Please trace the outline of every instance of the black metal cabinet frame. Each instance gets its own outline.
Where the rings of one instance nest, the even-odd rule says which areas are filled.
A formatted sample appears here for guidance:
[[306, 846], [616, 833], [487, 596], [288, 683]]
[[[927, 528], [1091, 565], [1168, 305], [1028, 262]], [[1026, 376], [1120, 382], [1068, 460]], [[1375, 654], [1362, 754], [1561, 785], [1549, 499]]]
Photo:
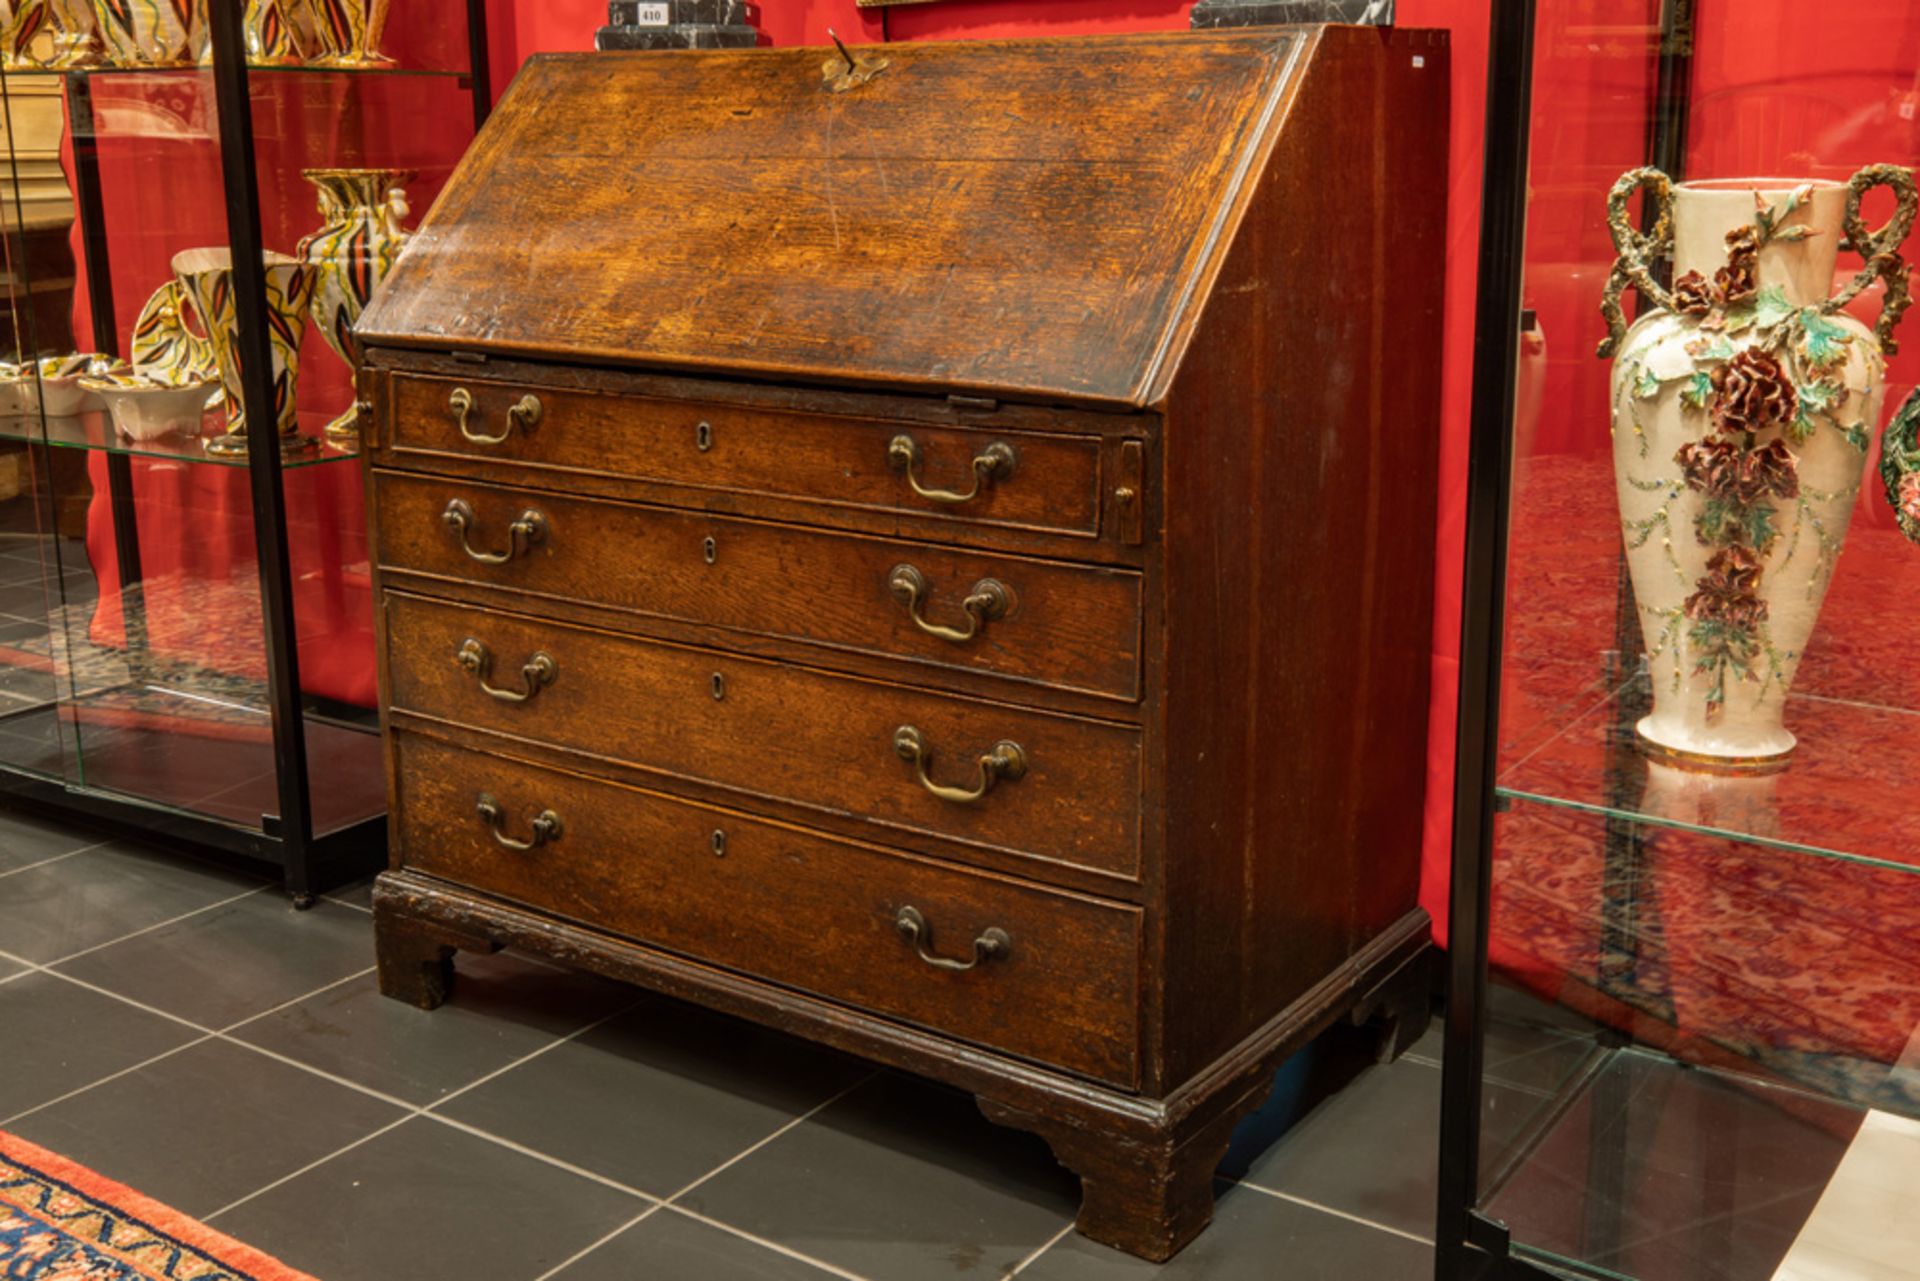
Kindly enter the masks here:
[[[1556, 1279], [1560, 1274], [1511, 1253], [1507, 1227], [1477, 1209], [1481, 1179], [1480, 1139], [1484, 1038], [1488, 1022], [1489, 946], [1497, 764], [1516, 397], [1523, 332], [1523, 295], [1536, 0], [1492, 0], [1491, 11], [1465, 535], [1449, 922], [1449, 975], [1445, 1033], [1436, 1227], [1437, 1281]], [[1683, 175], [1693, 0], [1665, 0], [1661, 7], [1662, 40], [1646, 142], [1646, 162], [1676, 177]], [[1630, 650], [1637, 624], [1627, 617], [1618, 622], [1620, 652]], [[1616, 844], [1633, 845], [1634, 833], [1609, 831], [1609, 864]]]

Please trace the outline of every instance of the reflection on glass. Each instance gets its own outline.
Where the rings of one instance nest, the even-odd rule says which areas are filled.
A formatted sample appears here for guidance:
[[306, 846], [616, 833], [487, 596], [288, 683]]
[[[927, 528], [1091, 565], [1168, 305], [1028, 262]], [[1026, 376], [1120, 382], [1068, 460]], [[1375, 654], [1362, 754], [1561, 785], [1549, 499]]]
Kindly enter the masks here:
[[[1920, 5], [1904, 0], [1812, 9], [1770, 1], [1741, 9], [1700, 0], [1685, 31], [1662, 30], [1675, 7], [1547, 0], [1539, 8], [1534, 110], [1523, 349], [1516, 419], [1498, 791], [1507, 799], [1495, 836], [1490, 955], [1495, 984], [1483, 1086], [1480, 1209], [1510, 1226], [1516, 1251], [1586, 1276], [1727, 1281], [1858, 1274], [1860, 1241], [1894, 1242], [1893, 1224], [1847, 1233], [1873, 1196], [1920, 1200], [1920, 1169], [1876, 1154], [1920, 1140], [1920, 853], [1910, 744], [1920, 740], [1920, 664], [1913, 661], [1920, 561], [1877, 484], [1861, 484], [1815, 540], [1839, 553], [1783, 708], [1793, 754], [1767, 771], [1698, 770], [1648, 754], [1637, 729], [1672, 670], [1649, 662], [1615, 476], [1615, 400], [1599, 304], [1615, 258], [1605, 197], [1620, 174], [1654, 163], [1681, 180], [1750, 193], [1845, 182], [1864, 165], [1920, 163]], [[1880, 429], [1920, 379], [1920, 341], [1888, 353], [1879, 405], [1854, 397], [1848, 469], [1874, 479]], [[1693, 593], [1712, 553], [1691, 516], [1652, 536], [1670, 538]], [[1827, 279], [1806, 282], [1809, 306], [1844, 289], [1861, 265], [1856, 245], [1838, 245]], [[1647, 451], [1645, 480], [1681, 477], [1676, 441]], [[1894, 214], [1897, 192], [1868, 191], [1862, 219], [1871, 233]], [[1846, 311], [1871, 328], [1885, 293], [1875, 282]], [[1689, 369], [1642, 371], [1697, 394]], [[1652, 223], [1635, 194], [1624, 224], [1638, 234]], [[1672, 268], [1655, 263], [1656, 292], [1676, 288]], [[1783, 498], [1779, 529], [1789, 533], [1801, 507]], [[1751, 527], [1734, 540], [1760, 548], [1768, 531]], [[1743, 445], [1764, 446], [1781, 427], [1771, 423]], [[1717, 266], [1733, 268], [1736, 247], [1720, 245]], [[1911, 1239], [1899, 1267], [1911, 1270], [1920, 1239]], [[1786, 365], [1811, 358], [1795, 341]], [[1797, 306], [1780, 323], [1805, 329]], [[1623, 322], [1640, 315], [1628, 290]]]
[[[80, 75], [21, 68], [4, 73], [15, 180], [4, 182], [8, 293], [0, 362], [32, 364], [9, 398], [0, 386], [0, 770], [254, 830], [274, 828], [280, 809], [267, 675], [261, 576], [247, 458], [210, 454], [204, 443], [228, 430], [225, 406], [167, 406], [165, 382], [210, 377], [204, 324], [168, 285], [178, 252], [227, 243], [219, 129], [210, 72], [194, 68], [104, 67]], [[351, 369], [313, 332], [303, 345], [294, 421], [311, 446], [288, 456], [283, 484], [314, 829], [319, 836], [377, 817], [386, 807], [375, 706], [372, 592], [361, 476], [353, 453], [324, 444], [324, 428], [356, 402]], [[289, 254], [324, 221], [303, 170], [406, 172], [412, 198], [430, 203], [471, 135], [463, 4], [405, 5], [381, 39], [397, 70], [306, 66], [253, 75], [251, 92], [263, 231], [267, 248]], [[99, 349], [133, 357], [140, 372], [88, 370], [86, 379], [36, 364]], [[99, 217], [76, 229], [76, 192], [91, 191]], [[86, 232], [105, 242], [98, 259], [74, 254]]]

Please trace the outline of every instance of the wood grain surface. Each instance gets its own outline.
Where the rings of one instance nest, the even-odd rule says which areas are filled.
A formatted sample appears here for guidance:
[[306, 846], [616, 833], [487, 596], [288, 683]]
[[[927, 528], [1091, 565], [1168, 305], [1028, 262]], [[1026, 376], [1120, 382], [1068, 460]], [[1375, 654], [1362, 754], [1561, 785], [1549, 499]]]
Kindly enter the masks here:
[[[829, 840], [801, 829], [517, 761], [467, 752], [418, 734], [397, 735], [402, 784], [395, 821], [400, 865], [773, 981], [915, 1022], [1129, 1089], [1137, 1082], [1140, 909], [954, 868], [869, 846]], [[928, 950], [936, 957], [967, 961], [978, 934], [995, 927], [1012, 939], [1009, 952], [958, 973], [928, 965], [894, 928], [897, 913], [911, 905], [929, 922]], [[475, 810], [483, 792], [503, 807], [510, 837], [526, 840], [532, 817], [549, 809], [561, 817], [561, 836], [530, 852], [502, 848]]]
[[[892, 830], [874, 835], [908, 845], [920, 834], [997, 849], [1037, 861], [1033, 874], [1045, 877], [1044, 861], [1069, 864], [1132, 880], [1140, 874], [1140, 735], [1134, 728], [833, 675], [698, 649], [645, 642], [514, 614], [481, 613], [394, 593], [387, 600], [389, 703], [395, 711], [515, 736], [641, 767], [667, 778], [722, 786], [745, 799], [799, 805]], [[1019, 743], [1028, 760], [1024, 777], [996, 783], [978, 803], [960, 804], [930, 795], [892, 745], [901, 725], [917, 726], [933, 750], [930, 776], [943, 785], [969, 787], [978, 781], [977, 758], [1003, 739]], [[547, 652], [557, 663], [558, 677], [525, 703], [505, 703], [485, 694], [454, 656], [469, 638], [480, 640], [495, 657], [494, 685], [519, 687], [519, 671], [535, 653]]]
[[[1100, 441], [1096, 438], [991, 429], [939, 430], [916, 423], [747, 409], [731, 405], [588, 393], [517, 382], [405, 377], [394, 379], [391, 451], [400, 461], [445, 466], [469, 459], [520, 464], [549, 484], [564, 484], [576, 472], [626, 477], [697, 491], [713, 490], [797, 498], [809, 503], [962, 517], [973, 522], [1091, 536], [1098, 534], [1101, 505]], [[899, 435], [914, 441], [922, 460], [913, 473], [922, 487], [964, 493], [974, 485], [973, 460], [997, 442], [1014, 451], [1012, 472], [980, 486], [977, 496], [964, 503], [941, 503], [915, 494], [906, 472], [891, 463], [888, 446]], [[464, 438], [448, 402], [457, 389], [472, 397], [467, 429], [476, 435], [508, 437], [494, 445]], [[543, 413], [532, 428], [509, 427], [509, 409], [530, 393], [538, 398]]]
[[824, 91], [819, 49], [536, 56], [524, 67], [356, 327], [364, 342], [869, 385], [915, 385], [1138, 405], [1191, 322], [1196, 283], [1225, 242], [1222, 221], [1291, 59], [1312, 41], [1308, 31], [1273, 30], [890, 46], [886, 72], [850, 93]]
[[[474, 581], [533, 604], [539, 597], [583, 600], [638, 614], [680, 619], [733, 631], [794, 637], [830, 646], [1100, 693], [1130, 702], [1139, 695], [1141, 578], [1129, 571], [974, 553], [657, 507], [585, 501], [529, 488], [502, 488], [424, 477], [376, 474], [374, 492], [380, 561], [386, 571]], [[921, 612], [929, 621], [965, 630], [960, 604], [984, 578], [1005, 583], [1013, 602], [1005, 615], [984, 625], [975, 638], [960, 644], [923, 633], [888, 587], [896, 566], [919, 569], [929, 586]], [[495, 554], [510, 547], [508, 528], [525, 511], [538, 511], [548, 525], [545, 538], [511, 563], [475, 562], [442, 517], [455, 499], [468, 503], [476, 516], [467, 541], [476, 550]]]

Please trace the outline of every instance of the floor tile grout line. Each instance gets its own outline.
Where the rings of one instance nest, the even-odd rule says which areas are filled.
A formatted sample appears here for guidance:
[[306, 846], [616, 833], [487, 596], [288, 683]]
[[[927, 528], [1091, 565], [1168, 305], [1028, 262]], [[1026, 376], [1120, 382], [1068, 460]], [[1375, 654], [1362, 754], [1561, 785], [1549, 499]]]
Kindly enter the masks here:
[[630, 1012], [647, 1001], [647, 996], [641, 995], [619, 1008], [566, 1034], [557, 1036], [547, 1043], [418, 1108], [422, 1113], [431, 1113], [441, 1106], [474, 1090], [505, 1074]]
[[297, 1169], [275, 1179], [208, 1214], [201, 1216], [201, 1221], [210, 1224], [223, 1215], [270, 1191], [319, 1167], [417, 1118], [418, 1112], [408, 1112], [387, 1122], [369, 1133]]
[[[0, 1121], [2, 1127], [180, 1053], [212, 1040], [229, 1040], [225, 1033], [242, 1026], [258, 1017], [264, 1017], [372, 972], [371, 968], [313, 990], [217, 1031], [173, 1015], [165, 1016], [201, 1033], [197, 1037], [54, 1098], [17, 1113]], [[150, 1013], [165, 1014], [67, 975], [44, 971], [32, 971], [47, 973], [56, 978], [123, 1002]]]
[[304, 1062], [298, 1059], [267, 1047], [226, 1034], [217, 1034], [223, 1042], [244, 1049], [384, 1103], [402, 1109], [410, 1115], [417, 1115], [425, 1110], [422, 1106]]
[[1320, 1212], [1430, 1247], [1434, 1244], [1431, 1238], [1330, 1206], [1293, 1194], [1283, 1192], [1241, 1179], [1238, 1185], [1270, 1197]]
[[[646, 1211], [535, 1280], [543, 1281], [570, 1266], [660, 1209], [670, 1209], [850, 1281], [863, 1281], [867, 1279], [789, 1248], [703, 1216], [675, 1203], [680, 1198], [882, 1074], [877, 1068], [787, 1122], [665, 1198], [599, 1174], [539, 1150], [426, 1108], [420, 1113], [460, 1131], [576, 1175], [650, 1202]], [[548, 1046], [527, 1057], [532, 1058], [554, 1047]], [[484, 1081], [478, 1081], [466, 1088], [475, 1088]], [[434, 1104], [452, 1099], [452, 1094]], [[607, 1018], [618, 1017], [624, 1010]]]
[[663, 1202], [650, 1205], [639, 1214], [534, 1278], [534, 1281], [547, 1281], [584, 1259], [595, 1251], [662, 1210]]
[[778, 1242], [758, 1236], [736, 1226], [672, 1202], [662, 1203], [661, 1209], [700, 1223], [773, 1252], [817, 1268], [829, 1275], [841, 1278], [845, 1281], [870, 1281], [866, 1277]]
[[217, 1039], [213, 1034], [208, 1033], [190, 1039], [167, 1050], [16, 1113], [0, 1120], [0, 1129], [5, 1129], [40, 1112], [68, 1101], [94, 1089], [135, 1073], [155, 1064], [191, 1049]]
[[182, 922], [273, 888], [270, 884], [263, 884], [229, 897], [156, 923], [117, 938], [88, 947], [44, 963], [43, 968], [50, 969], [127, 941]]
[[[215, 1034], [223, 1041], [255, 1052], [329, 1081], [355, 1090], [402, 1109], [403, 1115], [373, 1132], [327, 1155], [244, 1196], [206, 1217], [206, 1221], [307, 1172], [409, 1121], [422, 1117], [428, 1117], [496, 1143], [502, 1142], [497, 1137], [434, 1114], [431, 1109], [468, 1091], [512, 1068], [625, 1012], [629, 1006], [564, 1036], [505, 1066], [447, 1094], [427, 1105], [418, 1105], [367, 1087], [278, 1053], [228, 1035], [231, 1031], [275, 1011], [269, 1010]], [[375, 971], [376, 967], [371, 967], [339, 982], [351, 982]], [[657, 1200], [636, 1190], [620, 1187], [621, 1191], [652, 1201]]]
[[884, 1069], [876, 1068], [806, 1111], [790, 1119], [762, 1138], [682, 1187], [664, 1200], [669, 1205], [674, 1205], [684, 1196], [755, 1153], [882, 1075]]
[[1073, 1231], [1076, 1225], [1076, 1220], [1070, 1217], [1066, 1224], [1047, 1241], [1016, 1264], [1004, 1275], [1009, 1279], [1020, 1275]]
[[185, 1026], [204, 1035], [218, 1035], [217, 1031], [193, 1020], [73, 975], [43, 965], [38, 971], [48, 976], [120, 1002], [145, 1012]]
[[579, 1177], [644, 1201], [656, 1208], [665, 1203], [658, 1196], [512, 1139], [506, 1138], [452, 1117], [421, 1109], [419, 1116]]
[[35, 869], [45, 867], [50, 864], [101, 848], [113, 843], [113, 838], [103, 840], [28, 863], [18, 867], [0, 871], [0, 879]]

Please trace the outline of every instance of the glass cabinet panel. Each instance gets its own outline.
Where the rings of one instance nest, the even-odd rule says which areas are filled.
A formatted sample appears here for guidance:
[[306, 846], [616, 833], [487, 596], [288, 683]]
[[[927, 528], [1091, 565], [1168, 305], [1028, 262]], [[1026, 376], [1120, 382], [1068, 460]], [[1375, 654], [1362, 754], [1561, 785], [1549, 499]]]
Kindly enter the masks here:
[[[1479, 1209], [1509, 1225], [1516, 1253], [1582, 1276], [1745, 1280], [1816, 1275], [1858, 1249], [1861, 1196], [1920, 1197], [1920, 1167], [1886, 1156], [1920, 1140], [1920, 846], [1911, 745], [1920, 739], [1920, 545], [1920, 449], [1897, 417], [1920, 378], [1920, 332], [1899, 319], [1920, 150], [1920, 6], [1904, 0], [1838, 5], [1541, 1], [1538, 9], [1522, 351], [1516, 412], [1489, 948], [1492, 979], [1483, 1076]], [[1600, 304], [1624, 280], [1618, 329]]]
[[9, 318], [0, 358], [20, 366], [0, 445], [0, 770], [242, 831], [279, 836], [287, 726], [275, 727], [270, 696], [271, 622], [264, 614], [256, 455], [277, 442], [285, 533], [314, 840], [376, 820], [386, 808], [375, 702], [371, 578], [356, 433], [351, 319], [472, 137], [475, 109], [465, 0], [397, 6], [373, 56], [358, 57], [316, 28], [291, 49], [254, 49], [248, 80], [277, 399], [288, 406], [277, 421], [235, 427], [229, 390], [236, 326], [223, 141], [212, 68], [184, 48], [169, 55], [129, 52], [166, 33], [94, 31], [69, 67], [53, 46], [9, 50], [1, 78], [17, 176], [8, 195]]

